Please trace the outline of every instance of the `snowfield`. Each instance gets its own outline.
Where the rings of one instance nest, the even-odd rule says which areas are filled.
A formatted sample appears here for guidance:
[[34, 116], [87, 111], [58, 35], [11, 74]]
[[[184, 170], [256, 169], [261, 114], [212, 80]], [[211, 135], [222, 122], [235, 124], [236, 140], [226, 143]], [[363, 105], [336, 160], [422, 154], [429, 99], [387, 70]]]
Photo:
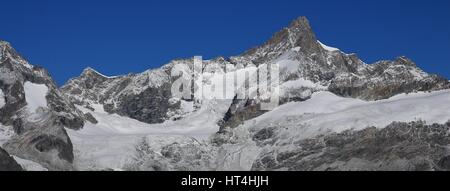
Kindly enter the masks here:
[[48, 88], [46, 85], [42, 84], [36, 84], [29, 82], [25, 82], [24, 87], [25, 94], [25, 98], [27, 102], [27, 108], [30, 113], [34, 113], [38, 108], [45, 108], [47, 107], [47, 103], [46, 96], [48, 92]]
[[[386, 100], [374, 101], [363, 101], [358, 99], [348, 98], [343, 98], [326, 91], [314, 93], [310, 100], [303, 102], [292, 102], [281, 106], [274, 110], [254, 119], [248, 121], [239, 128], [245, 128], [263, 129], [271, 126], [282, 127], [290, 129], [297, 139], [310, 138], [322, 134], [332, 132], [338, 133], [347, 130], [360, 130], [369, 127], [375, 127], [382, 128], [393, 122], [407, 122], [419, 120], [423, 120], [429, 123], [446, 123], [450, 118], [450, 90], [444, 90], [431, 93], [424, 93], [404, 94], [398, 95]], [[307, 128], [298, 128], [302, 126]]]
[[[386, 100], [376, 101], [364, 101], [357, 99], [340, 97], [326, 91], [314, 93], [311, 99], [303, 102], [292, 102], [281, 106], [263, 115], [248, 121], [233, 130], [235, 134], [240, 136], [240, 140], [235, 144], [227, 144], [217, 148], [211, 145], [208, 138], [217, 132], [219, 128], [216, 123], [223, 116], [230, 101], [221, 101], [211, 100], [203, 105], [202, 108], [179, 121], [170, 121], [160, 124], [150, 125], [128, 118], [105, 113], [100, 106], [95, 107], [93, 114], [98, 120], [98, 124], [87, 124], [81, 131], [67, 130], [74, 145], [75, 165], [79, 170], [100, 170], [105, 169], [122, 170], [131, 160], [134, 154], [136, 144], [143, 138], [147, 140], [156, 153], [160, 152], [162, 147], [173, 143], [184, 144], [198, 143], [209, 147], [213, 156], [214, 170], [250, 170], [253, 162], [258, 156], [262, 148], [258, 147], [249, 137], [249, 132], [255, 132], [261, 129], [272, 127], [282, 129], [280, 136], [287, 140], [293, 141], [333, 132], [340, 132], [350, 129], [358, 130], [373, 126], [381, 128], [395, 121], [402, 122], [408, 122], [418, 120], [424, 120], [430, 123], [446, 123], [450, 118], [450, 95], [450, 90], [428, 93], [423, 92], [410, 94], [402, 94]], [[90, 111], [82, 108], [85, 112]]]
[[114, 114], [107, 114], [100, 105], [95, 105], [95, 112], [79, 107], [84, 112], [91, 112], [98, 121], [98, 124], [87, 123], [83, 129], [78, 131], [67, 129], [70, 138], [74, 146], [75, 161], [74, 162], [76, 167], [81, 170], [99, 170], [106, 169], [123, 170], [122, 168], [129, 163], [134, 154], [135, 146], [142, 138], [146, 138], [150, 143], [153, 149], [158, 150], [162, 146], [177, 142], [178, 143], [206, 142], [210, 136], [219, 130], [217, 123], [225, 113], [231, 103], [231, 100], [205, 100], [200, 109], [179, 121], [167, 121], [161, 124], [147, 124], [130, 118], [124, 117]]

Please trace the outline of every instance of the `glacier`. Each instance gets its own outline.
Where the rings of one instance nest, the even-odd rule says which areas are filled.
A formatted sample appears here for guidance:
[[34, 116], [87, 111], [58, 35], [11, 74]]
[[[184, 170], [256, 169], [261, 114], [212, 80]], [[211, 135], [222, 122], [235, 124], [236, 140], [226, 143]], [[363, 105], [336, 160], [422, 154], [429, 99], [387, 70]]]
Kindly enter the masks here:
[[[154, 152], [160, 155], [162, 147], [176, 143], [188, 145], [193, 143], [208, 147], [210, 151], [212, 168], [203, 170], [251, 170], [252, 165], [263, 148], [258, 146], [249, 136], [253, 133], [269, 127], [279, 128], [280, 134], [285, 141], [294, 142], [324, 134], [339, 133], [348, 130], [360, 130], [371, 127], [383, 128], [393, 122], [407, 122], [419, 120], [423, 120], [430, 124], [447, 122], [450, 115], [450, 105], [441, 103], [450, 103], [450, 90], [445, 90], [434, 92], [422, 92], [398, 95], [386, 100], [374, 101], [364, 101], [352, 98], [343, 98], [326, 91], [317, 92], [313, 94], [311, 99], [303, 102], [291, 102], [246, 122], [233, 130], [238, 137], [235, 143], [216, 146], [210, 143], [211, 139], [219, 129], [212, 121], [219, 119], [220, 115], [224, 110], [218, 113], [212, 112], [221, 103], [214, 103], [207, 105], [197, 113], [187, 117], [181, 121], [152, 125], [140, 122], [136, 120], [114, 114], [108, 114], [100, 110], [92, 112], [99, 122], [98, 124], [89, 124], [83, 129], [78, 131], [68, 130], [69, 136], [73, 142], [75, 153], [75, 164], [82, 170], [98, 170], [105, 169], [124, 170], [125, 165], [131, 161], [136, 144], [143, 138], [149, 140]], [[207, 115], [210, 117], [197, 117]]]

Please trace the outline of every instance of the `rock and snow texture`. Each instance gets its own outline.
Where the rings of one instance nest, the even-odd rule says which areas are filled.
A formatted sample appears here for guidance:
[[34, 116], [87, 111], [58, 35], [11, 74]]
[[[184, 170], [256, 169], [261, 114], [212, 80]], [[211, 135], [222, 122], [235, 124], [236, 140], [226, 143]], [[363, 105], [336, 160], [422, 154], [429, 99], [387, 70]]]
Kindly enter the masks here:
[[[385, 100], [373, 101], [366, 101], [350, 98], [343, 98], [326, 91], [315, 93], [310, 100], [302, 102], [292, 102], [279, 107], [254, 119], [246, 121], [243, 126], [238, 128], [250, 129], [250, 127], [263, 128], [268, 128], [274, 125], [299, 131], [297, 138], [307, 137], [311, 137], [329, 132], [340, 132], [351, 129], [356, 130], [360, 130], [369, 127], [384, 127], [395, 121], [402, 122], [407, 122], [419, 120], [423, 120], [430, 123], [438, 123], [443, 124], [450, 119], [450, 104], [442, 104], [445, 103], [450, 103], [450, 91], [444, 90], [428, 93], [402, 94]], [[302, 126], [307, 127], [302, 130]]]
[[[352, 98], [342, 98], [328, 92], [315, 93], [310, 100], [303, 102], [294, 102], [286, 104], [272, 111], [251, 120], [247, 120], [244, 124], [233, 129], [226, 129], [215, 137], [214, 142], [219, 143], [222, 148], [237, 147], [233, 150], [251, 150], [258, 151], [251, 156], [257, 156], [252, 165], [245, 170], [367, 170], [414, 170], [439, 170], [439, 168], [425, 166], [421, 169], [420, 161], [424, 161], [428, 157], [437, 163], [447, 157], [450, 153], [446, 148], [449, 143], [448, 127], [449, 123], [445, 123], [450, 119], [449, 104], [441, 104], [450, 102], [450, 92], [446, 90], [432, 93], [417, 93], [397, 96], [386, 100], [376, 101], [364, 101]], [[419, 121], [418, 124], [396, 131], [397, 126], [402, 127], [407, 125], [391, 122], [402, 122]], [[386, 146], [369, 144], [359, 145], [358, 142], [370, 141], [373, 137], [379, 143], [385, 142]], [[436, 142], [440, 145], [435, 145], [429, 148], [430, 142]], [[356, 142], [354, 135], [362, 134]], [[239, 156], [240, 152], [230, 152], [235, 156]], [[416, 126], [421, 134], [415, 134]], [[396, 135], [405, 137], [397, 140]], [[379, 130], [365, 130], [372, 127]], [[413, 138], [420, 142], [410, 142]], [[438, 155], [428, 154], [436, 151]], [[377, 149], [384, 152], [377, 153]], [[329, 150], [338, 147], [335, 151]], [[434, 123], [443, 125], [430, 125]], [[348, 142], [347, 148], [343, 146]], [[364, 151], [365, 155], [358, 153]], [[236, 157], [239, 161], [242, 157]], [[397, 147], [396, 151], [391, 149]], [[394, 131], [395, 133], [385, 134]], [[448, 169], [448, 164], [444, 169]], [[378, 133], [374, 135], [369, 133]]]
[[180, 102], [171, 105], [169, 101], [171, 97], [170, 91], [171, 81], [170, 75], [166, 71], [162, 69], [149, 70], [139, 74], [132, 74], [114, 77], [107, 77], [90, 68], [86, 68], [83, 72], [80, 77], [72, 79], [66, 84], [61, 89], [73, 103], [90, 107], [95, 104], [101, 104], [106, 112], [115, 113], [149, 123], [160, 123], [170, 118], [170, 113], [176, 113], [180, 107]]
[[294, 142], [282, 142], [279, 137], [269, 135], [271, 131], [264, 131], [254, 136], [254, 140], [261, 146], [266, 145], [271, 142], [278, 142], [276, 147], [272, 147], [262, 152], [252, 167], [252, 170], [290, 170], [313, 171], [372, 171], [376, 170], [389, 171], [446, 171], [450, 170], [450, 153], [448, 149], [450, 142], [450, 122], [445, 124], [436, 124], [428, 125], [421, 121], [406, 123], [395, 122], [382, 129], [373, 127], [358, 131], [347, 130], [341, 133], [334, 133], [301, 140]]

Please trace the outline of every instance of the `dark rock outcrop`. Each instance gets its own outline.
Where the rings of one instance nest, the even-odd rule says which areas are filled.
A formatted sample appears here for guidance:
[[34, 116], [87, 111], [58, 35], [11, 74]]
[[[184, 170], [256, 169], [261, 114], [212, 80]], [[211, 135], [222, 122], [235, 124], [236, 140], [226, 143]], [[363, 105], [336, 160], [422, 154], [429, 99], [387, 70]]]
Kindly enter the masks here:
[[0, 171], [23, 171], [23, 169], [14, 159], [14, 158], [9, 155], [6, 151], [1, 148], [0, 149]]

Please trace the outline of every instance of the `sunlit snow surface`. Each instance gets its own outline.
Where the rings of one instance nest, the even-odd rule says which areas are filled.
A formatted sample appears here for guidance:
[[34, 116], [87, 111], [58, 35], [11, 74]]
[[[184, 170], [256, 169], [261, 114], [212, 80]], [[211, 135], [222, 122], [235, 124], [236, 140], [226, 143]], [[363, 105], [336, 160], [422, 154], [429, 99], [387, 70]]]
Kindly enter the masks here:
[[[252, 120], [247, 121], [241, 128], [255, 128], [259, 129], [271, 126], [278, 126], [288, 128], [294, 132], [290, 132], [298, 137], [296, 138], [309, 138], [321, 134], [329, 132], [340, 132], [351, 129], [358, 130], [373, 126], [381, 128], [386, 126], [395, 121], [402, 122], [408, 122], [418, 120], [424, 120], [429, 123], [446, 123], [450, 118], [450, 90], [446, 90], [429, 93], [416, 93], [407, 95], [405, 94], [398, 95], [386, 100], [374, 101], [364, 101], [357, 99], [340, 97], [325, 91], [313, 94], [312, 99], [302, 102], [294, 102], [283, 105], [272, 111]], [[306, 126], [306, 128], [296, 128], [300, 126]]]
[[339, 51], [339, 49], [332, 47], [328, 46], [324, 44], [319, 41], [317, 42], [326, 50], [331, 52], [335, 51]]
[[[83, 129], [78, 131], [71, 130], [67, 130], [74, 145], [75, 161], [75, 166], [82, 170], [87, 169], [93, 169], [95, 170], [108, 168], [117, 170], [120, 169], [129, 162], [134, 153], [134, 146], [145, 136], [155, 150], [163, 146], [176, 142], [181, 144], [196, 141], [205, 141], [213, 134], [219, 130], [217, 123], [224, 115], [232, 101], [230, 100], [206, 100], [200, 109], [181, 120], [177, 121], [170, 121], [160, 124], [148, 124], [140, 122], [136, 120], [114, 114], [112, 115], [103, 111], [102, 106], [96, 104], [95, 112], [91, 112], [99, 122], [98, 124], [87, 123]], [[91, 111], [80, 107], [83, 111], [87, 112]]]
[[42, 84], [36, 84], [29, 82], [25, 82], [24, 87], [25, 94], [25, 98], [27, 103], [27, 108], [30, 113], [34, 113], [37, 109], [41, 107], [43, 108], [47, 107], [47, 103], [46, 96], [48, 92], [48, 88], [46, 85]]
[[[371, 126], [382, 128], [394, 121], [408, 122], [421, 119], [431, 123], [444, 123], [450, 119], [450, 90], [427, 93], [402, 94], [386, 100], [368, 102], [350, 98], [342, 98], [326, 91], [314, 93], [311, 99], [304, 102], [294, 102], [283, 105], [274, 110], [254, 119], [248, 121], [234, 130], [241, 137], [241, 141], [235, 144], [229, 144], [214, 149], [220, 151], [215, 154], [216, 168], [211, 170], [250, 170], [251, 166], [261, 149], [248, 136], [250, 131], [253, 132], [263, 128], [272, 127], [282, 128], [284, 140], [298, 140], [332, 132], [339, 132], [350, 129], [358, 130]], [[229, 99], [221, 102], [212, 100], [202, 105], [201, 109], [178, 121], [154, 125], [145, 124], [125, 117], [107, 114], [98, 106], [93, 114], [100, 122], [95, 125], [89, 123], [80, 131], [67, 130], [74, 145], [75, 158], [75, 166], [81, 170], [98, 170], [108, 168], [122, 171], [124, 165], [129, 161], [134, 151], [134, 146], [142, 137], [146, 137], [152, 147], [156, 152], [163, 146], [176, 142], [182, 144], [194, 141], [207, 142], [209, 137], [218, 131], [217, 121], [222, 118], [230, 103]]]

